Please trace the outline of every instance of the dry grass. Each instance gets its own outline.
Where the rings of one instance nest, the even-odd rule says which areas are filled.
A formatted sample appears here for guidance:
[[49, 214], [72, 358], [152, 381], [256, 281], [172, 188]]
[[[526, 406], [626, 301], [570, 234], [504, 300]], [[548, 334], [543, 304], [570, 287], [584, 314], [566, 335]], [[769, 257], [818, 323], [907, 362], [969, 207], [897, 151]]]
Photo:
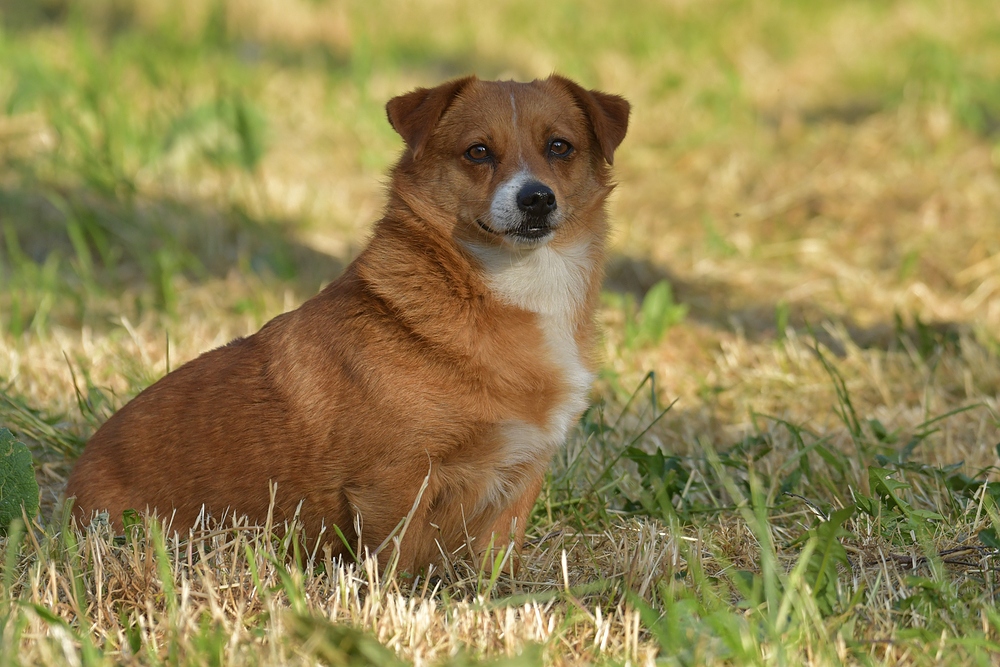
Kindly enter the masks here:
[[[362, 629], [415, 664], [440, 664], [462, 651], [481, 656], [514, 653], [533, 643], [545, 646], [551, 663], [560, 664], [608, 653], [646, 662], [655, 650], [640, 639], [638, 614], [622, 603], [609, 611], [579, 602], [567, 606], [557, 593], [609, 573], [596, 571], [580, 539], [567, 541], [565, 550], [535, 550], [522, 580], [505, 577], [491, 593], [519, 595], [527, 591], [537, 594], [519, 604], [494, 605], [476, 574], [459, 562], [448, 590], [465, 594], [465, 599], [441, 602], [441, 581], [383, 579], [373, 559], [355, 566], [332, 562], [320, 556], [302, 569], [286, 568], [282, 544], [258, 530], [232, 527], [180, 543], [151, 538], [117, 545], [106, 531], [88, 531], [77, 546], [33, 544], [26, 550], [32, 554], [48, 554], [23, 572], [23, 580], [16, 583], [26, 615], [17, 630], [23, 647], [19, 657], [26, 663], [72, 662], [80, 646], [74, 629], [54, 625], [41, 608], [66, 619], [85, 614], [91, 621], [89, 640], [99, 645], [122, 647], [108, 656], [128, 660], [134, 646], [143, 646], [136, 659], [170, 655], [204, 655], [203, 642], [212, 642], [223, 663], [289, 663], [314, 654], [318, 643], [340, 641], [326, 622]], [[622, 538], [598, 537], [590, 542], [614, 556], [633, 558], [641, 564], [669, 561], [672, 544], [663, 540], [647, 526], [635, 525]], [[85, 571], [78, 590], [64, 571]], [[285, 642], [290, 635], [301, 642]]]
[[[0, 1], [0, 328], [0, 421], [33, 447], [43, 512], [19, 548], [1, 537], [0, 664], [185, 663], [338, 664], [461, 664], [482, 658], [546, 664], [1000, 664], [995, 549], [979, 533], [997, 528], [997, 450], [1000, 427], [1000, 17], [988, 3], [966, 0], [951, 3], [635, 2], [628, 11], [607, 3], [359, 4], [233, 0], [218, 3], [94, 2], [82, 7], [54, 0], [33, 6]], [[352, 258], [382, 206], [382, 180], [400, 145], [381, 112], [385, 100], [402, 90], [468, 71], [524, 79], [557, 70], [631, 99], [636, 112], [617, 160], [613, 252], [603, 311], [605, 367], [594, 393], [595, 406], [557, 459], [534, 515], [523, 570], [494, 580], [461, 560], [429, 581], [379, 572], [371, 565], [288, 558], [289, 543], [259, 530], [233, 526], [178, 541], [160, 538], [151, 524], [123, 541], [102, 530], [79, 533], [62, 525], [57, 501], [76, 452], [101, 419], [169, 369], [299, 304]], [[631, 332], [643, 294], [666, 279], [687, 315], [663, 334], [637, 339]], [[827, 544], [816, 516], [855, 507], [835, 539], [846, 555], [829, 587], [810, 569]], [[870, 482], [878, 468], [891, 469], [909, 518]], [[629, 447], [663, 453], [674, 469], [655, 476]], [[650, 494], [667, 478], [682, 481], [659, 506]]]

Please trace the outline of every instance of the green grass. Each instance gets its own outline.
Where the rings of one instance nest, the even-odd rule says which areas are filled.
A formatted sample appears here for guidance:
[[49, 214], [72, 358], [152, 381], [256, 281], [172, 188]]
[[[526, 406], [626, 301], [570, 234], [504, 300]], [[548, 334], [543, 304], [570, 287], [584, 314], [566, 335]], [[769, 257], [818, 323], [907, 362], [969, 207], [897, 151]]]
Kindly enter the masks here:
[[[0, 664], [192, 663], [528, 664], [994, 664], [1000, 648], [997, 576], [1000, 409], [1000, 20], [989, 2], [706, 2], [417, 4], [250, 1], [168, 2], [0, 2], [0, 421], [33, 451], [43, 510], [29, 530], [0, 538]], [[231, 526], [180, 544], [143, 518], [125, 536], [69, 530], [57, 503], [70, 467], [88, 437], [115, 409], [172, 368], [302, 302], [339, 273], [362, 244], [383, 203], [382, 183], [402, 144], [384, 119], [383, 103], [397, 93], [459, 74], [530, 79], [555, 70], [633, 101], [633, 123], [616, 159], [612, 252], [602, 309], [604, 361], [590, 409], [556, 460], [533, 515], [523, 570], [516, 578], [456, 561], [431, 581], [379, 573], [371, 560], [345, 566], [302, 551], [296, 540]]]

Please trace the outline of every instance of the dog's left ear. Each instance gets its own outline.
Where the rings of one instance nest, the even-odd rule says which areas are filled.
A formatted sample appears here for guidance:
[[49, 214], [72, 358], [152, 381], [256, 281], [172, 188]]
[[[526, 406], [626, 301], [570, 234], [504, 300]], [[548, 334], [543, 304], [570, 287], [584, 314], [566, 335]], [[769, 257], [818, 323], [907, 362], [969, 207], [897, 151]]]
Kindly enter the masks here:
[[434, 128], [448, 107], [463, 88], [476, 79], [475, 75], [447, 82], [431, 89], [419, 88], [403, 95], [392, 98], [386, 105], [387, 116], [391, 125], [403, 139], [415, 158], [419, 158]]
[[603, 155], [608, 164], [613, 164], [614, 152], [626, 136], [630, 111], [630, 103], [622, 97], [584, 88], [571, 80], [553, 73], [548, 79], [567, 88], [589, 119]]

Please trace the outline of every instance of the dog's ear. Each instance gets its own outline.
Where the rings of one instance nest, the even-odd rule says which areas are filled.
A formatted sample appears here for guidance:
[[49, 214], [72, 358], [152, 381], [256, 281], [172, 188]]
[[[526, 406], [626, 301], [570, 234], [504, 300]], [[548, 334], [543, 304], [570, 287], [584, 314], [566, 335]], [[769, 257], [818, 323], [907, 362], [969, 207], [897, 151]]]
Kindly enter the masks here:
[[613, 164], [614, 152], [626, 136], [630, 111], [630, 103], [622, 97], [592, 90], [587, 90], [571, 80], [553, 73], [548, 79], [567, 88], [588, 118], [601, 149], [604, 158], [609, 164]]
[[403, 95], [392, 98], [386, 105], [387, 116], [391, 125], [402, 138], [412, 152], [415, 159], [419, 157], [431, 133], [445, 111], [463, 88], [476, 79], [475, 75], [447, 82], [431, 89], [419, 88]]

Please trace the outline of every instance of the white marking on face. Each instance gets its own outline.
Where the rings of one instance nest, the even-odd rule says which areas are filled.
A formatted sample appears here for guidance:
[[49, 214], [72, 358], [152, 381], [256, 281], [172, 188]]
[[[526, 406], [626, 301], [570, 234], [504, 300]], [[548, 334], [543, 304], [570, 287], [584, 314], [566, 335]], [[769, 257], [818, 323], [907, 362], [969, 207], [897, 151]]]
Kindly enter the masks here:
[[513, 93], [510, 93], [510, 99], [512, 110], [512, 124], [516, 126], [518, 118], [514, 95]]
[[504, 233], [516, 228], [523, 219], [523, 214], [520, 210], [517, 203], [517, 195], [523, 186], [533, 179], [529, 171], [522, 169], [496, 189], [490, 207], [490, 227], [497, 232]]

